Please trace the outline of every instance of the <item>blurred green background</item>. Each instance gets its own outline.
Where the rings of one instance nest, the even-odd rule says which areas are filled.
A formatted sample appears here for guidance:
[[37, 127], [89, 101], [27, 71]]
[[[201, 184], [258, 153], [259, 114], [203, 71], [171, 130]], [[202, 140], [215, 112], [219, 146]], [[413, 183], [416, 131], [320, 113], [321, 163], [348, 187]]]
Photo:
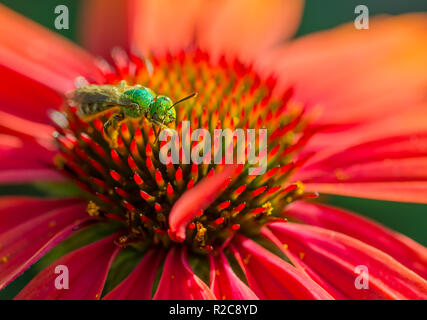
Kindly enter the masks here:
[[[325, 30], [346, 22], [355, 21], [354, 8], [360, 4], [368, 5], [370, 16], [380, 14], [396, 14], [419, 11], [427, 12], [427, 0], [408, 0], [402, 1], [380, 0], [361, 1], [353, 0], [307, 0], [301, 25], [296, 35], [298, 37], [320, 30]], [[427, 205], [400, 203], [333, 196], [322, 198], [329, 203], [353, 210], [378, 221], [391, 228], [409, 236], [422, 244], [427, 245]], [[78, 43], [77, 27], [79, 7], [84, 0], [44, 0], [40, 1], [28, 0], [0, 0], [0, 2], [20, 13], [54, 31]], [[56, 256], [61, 255], [75, 247], [81, 245], [74, 239], [70, 239], [60, 248], [51, 251], [48, 256], [37, 263], [27, 271], [11, 285], [0, 292], [0, 299], [7, 299], [12, 297], [42, 268], [50, 263]], [[29, 194], [42, 196], [47, 194], [46, 186], [39, 185], [35, 186], [0, 186], [0, 195], [13, 194]], [[69, 8], [70, 18], [70, 30], [55, 30], [54, 25], [54, 8], [58, 5], [65, 5]], [[65, 191], [61, 186], [57, 186], [56, 191], [58, 195]], [[86, 241], [92, 241], [93, 236], [85, 234]], [[107, 229], [97, 234], [96, 237], [102, 236], [102, 232], [110, 232]]]

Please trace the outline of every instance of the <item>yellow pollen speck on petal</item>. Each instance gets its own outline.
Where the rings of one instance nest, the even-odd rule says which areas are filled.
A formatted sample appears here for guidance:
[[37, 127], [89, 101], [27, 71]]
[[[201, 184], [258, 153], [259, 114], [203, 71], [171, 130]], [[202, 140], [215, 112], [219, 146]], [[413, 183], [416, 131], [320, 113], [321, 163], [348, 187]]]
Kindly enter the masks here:
[[173, 275], [171, 275], [171, 279], [175, 279], [175, 276]]
[[207, 230], [202, 224], [198, 222], [196, 225], [197, 229], [197, 232], [195, 236], [196, 241], [199, 242], [203, 247], [205, 244], [205, 237]]
[[224, 294], [222, 297], [222, 300], [226, 300], [226, 296]]
[[57, 223], [53, 220], [49, 222], [49, 227], [51, 227], [51, 228], [55, 226], [56, 224]]
[[338, 180], [343, 181], [347, 180], [349, 179], [349, 175], [346, 173], [345, 172], [343, 169], [337, 168], [334, 172], [335, 175]]
[[86, 209], [87, 213], [91, 216], [98, 216], [99, 214], [99, 209], [101, 208], [92, 201], [89, 201], [89, 202]]
[[305, 187], [303, 183], [301, 181], [297, 181], [296, 183], [297, 187], [296, 192], [297, 195], [302, 195], [304, 192]]
[[97, 294], [96, 293], [95, 298], [98, 298], [99, 296], [99, 294]]
[[217, 276], [220, 276], [220, 272], [221, 271], [217, 270], [215, 272]]
[[5, 256], [4, 255], [1, 259], [1, 260], [3, 263], [7, 263], [8, 262], [8, 258]]
[[305, 255], [305, 253], [301, 252], [299, 253], [299, 257], [302, 261], [304, 259]]
[[265, 215], [271, 215], [273, 210], [273, 208], [271, 204], [272, 203], [268, 201], [269, 202], [267, 202], [261, 206], [266, 209], [265, 213], [267, 214]]
[[283, 248], [286, 249], [288, 249], [288, 244], [283, 244]]

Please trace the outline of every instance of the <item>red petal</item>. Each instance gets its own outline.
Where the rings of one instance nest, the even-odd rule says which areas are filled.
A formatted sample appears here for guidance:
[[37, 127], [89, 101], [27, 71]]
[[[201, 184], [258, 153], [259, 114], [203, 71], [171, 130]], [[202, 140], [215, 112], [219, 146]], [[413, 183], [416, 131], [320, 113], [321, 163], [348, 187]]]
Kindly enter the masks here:
[[[113, 261], [119, 250], [114, 244], [114, 239], [117, 238], [117, 233], [79, 249], [73, 251], [56, 261], [42, 271], [14, 298], [18, 300], [77, 300], [86, 299], [91, 300], [100, 298], [109, 269]], [[55, 279], [60, 275], [55, 272], [55, 268], [59, 265], [63, 265], [67, 267], [69, 271], [69, 289], [56, 289], [55, 284]]]
[[[138, 2], [131, 19], [133, 23], [133, 41], [142, 52], [148, 52], [152, 50], [165, 50], [178, 51], [191, 46], [196, 38], [203, 49], [207, 49], [212, 53], [237, 53], [246, 58], [253, 57], [257, 54], [292, 35], [298, 26], [303, 7], [303, 0], [272, 0], [268, 1], [254, 0], [220, 1], [210, 1], [188, 0], [184, 1], [162, 0], [146, 0]], [[168, 23], [164, 21], [173, 21], [173, 29]]]
[[364, 242], [388, 254], [410, 269], [416, 272], [422, 277], [427, 278], [427, 249], [421, 245], [405, 236], [389, 229], [371, 220], [352, 212], [326, 205], [299, 201], [291, 204], [286, 210], [284, 214], [288, 217], [295, 218], [308, 224], [339, 232], [347, 235]]
[[[328, 125], [323, 127], [314, 124], [313, 128], [317, 133], [309, 140], [305, 147], [306, 152], [322, 150], [323, 153], [330, 154], [358, 144], [390, 137], [415, 135], [426, 132], [427, 107], [427, 103], [423, 102], [418, 104], [414, 104], [409, 108], [405, 108], [396, 113], [386, 113], [380, 118], [375, 119], [375, 121], [365, 121], [358, 123], [353, 123], [345, 125]], [[333, 144], [329, 143], [334, 140]]]
[[34, 263], [46, 252], [72, 233], [73, 227], [80, 224], [88, 217], [85, 211], [84, 205], [81, 201], [73, 199], [67, 200], [56, 200], [56, 201], [22, 197], [16, 198], [8, 197], [0, 201], [0, 266], [0, 289], [4, 287]]
[[329, 31], [319, 32], [300, 38], [285, 46], [269, 58], [265, 57], [263, 61], [279, 74], [285, 75], [281, 78], [284, 87], [295, 86], [295, 99], [307, 103], [316, 109], [318, 124], [349, 123], [380, 119], [387, 115], [393, 114], [398, 118], [402, 109], [410, 109], [425, 99], [425, 84], [427, 80], [427, 67], [425, 60], [427, 53], [427, 20], [425, 14], [406, 14], [395, 17], [380, 17], [370, 20], [369, 30], [358, 31], [352, 22]]
[[163, 252], [157, 252], [154, 248], [146, 253], [135, 269], [129, 275], [129, 276], [103, 298], [106, 300], [150, 300], [152, 295], [152, 287], [157, 270], [164, 256]]
[[[174, 51], [181, 50], [188, 47], [194, 39], [196, 23], [199, 15], [203, 6], [203, 2], [196, 0], [185, 1], [161, 0], [146, 0], [137, 2], [133, 10], [131, 20], [133, 22], [132, 29], [132, 40], [134, 45], [143, 53], [148, 53], [152, 50], [157, 51], [162, 51], [169, 50]], [[173, 21], [173, 26], [171, 29], [171, 24], [165, 21]]]
[[6, 184], [28, 182], [33, 182], [41, 180], [60, 181], [64, 181], [64, 176], [60, 174], [60, 172], [54, 168], [52, 160], [54, 153], [38, 144], [30, 141], [25, 141], [12, 136], [0, 135], [0, 155], [1, 159], [0, 166], [0, 183]]
[[184, 300], [204, 300], [215, 299], [214, 295], [203, 281], [194, 274], [188, 262], [186, 251], [186, 247], [173, 247], [169, 252], [166, 258], [162, 276], [160, 280], [159, 285], [153, 299], [164, 300], [171, 300], [175, 299]]
[[[322, 228], [292, 223], [275, 223], [270, 225], [270, 228], [280, 241], [296, 256], [300, 256], [300, 263], [312, 277], [320, 282], [325, 287], [330, 286], [333, 290], [328, 289], [336, 298], [367, 299], [427, 299], [427, 282], [419, 276], [405, 267], [385, 253], [351, 237]], [[359, 275], [355, 272], [358, 266], [366, 267], [369, 273], [368, 289], [357, 289], [355, 281]]]
[[55, 90], [62, 93], [66, 92], [74, 88], [74, 79], [78, 76], [84, 76], [90, 79], [97, 75], [93, 58], [81, 49], [76, 46], [71, 42], [63, 38], [5, 7], [1, 5], [0, 10], [0, 58], [1, 64], [21, 75], [22, 74]]
[[110, 57], [111, 49], [115, 47], [120, 47], [126, 50], [130, 50], [131, 27], [133, 23], [134, 9], [131, 4], [134, 1], [124, 0], [119, 1], [115, 0], [87, 0], [82, 3], [81, 15], [82, 13], [82, 21], [80, 30], [84, 45], [94, 54], [108, 58]]
[[[5, 111], [16, 116], [24, 118], [27, 120], [40, 123], [49, 123], [48, 112], [49, 109], [54, 109], [60, 106], [62, 102], [62, 96], [50, 88], [45, 84], [38, 82], [34, 75], [28, 74], [27, 76], [19, 73], [6, 66], [0, 65], [0, 110]], [[2, 121], [1, 126], [8, 125], [14, 125], [6, 121]], [[25, 88], [25, 94], [23, 94], [23, 88]]]
[[298, 172], [294, 178], [303, 181], [309, 191], [314, 191], [388, 200], [420, 202], [425, 203], [427, 199], [427, 134], [413, 135], [394, 137], [373, 141], [350, 147], [341, 152], [320, 154]]
[[291, 265], [265, 249], [251, 240], [242, 236], [238, 236], [233, 242], [233, 250], [237, 259], [247, 278], [250, 287], [260, 299], [331, 299], [331, 296], [307, 276], [295, 268]]
[[211, 204], [222, 192], [221, 188], [236, 169], [236, 166], [231, 165], [227, 165], [222, 172], [211, 177], [205, 178], [201, 181], [193, 188], [183, 194], [174, 205], [169, 215], [169, 235], [173, 241], [181, 242], [185, 240], [187, 226], [193, 219], [200, 210], [203, 210]]
[[241, 280], [238, 277], [234, 272], [228, 262], [222, 251], [210, 255], [211, 271], [211, 289], [219, 300], [258, 300], [258, 298], [248, 286]]
[[[10, 134], [10, 135], [22, 138], [27, 140], [36, 141], [47, 144], [52, 142], [52, 136], [54, 129], [52, 126], [33, 121], [27, 120], [21, 117], [16, 116], [8, 112], [0, 111], [0, 134], [1, 132], [0, 145], [4, 139], [3, 133], [6, 135]], [[13, 109], [12, 107], [7, 109]]]
[[248, 58], [252, 58], [293, 35], [297, 28], [303, 11], [304, 2], [299, 0], [271, 0], [267, 1], [257, 0], [237, 0], [235, 1], [217, 1], [209, 2], [200, 13], [199, 20], [199, 40], [203, 48], [207, 48], [211, 52], [222, 54], [226, 53], [239, 54], [243, 59]]

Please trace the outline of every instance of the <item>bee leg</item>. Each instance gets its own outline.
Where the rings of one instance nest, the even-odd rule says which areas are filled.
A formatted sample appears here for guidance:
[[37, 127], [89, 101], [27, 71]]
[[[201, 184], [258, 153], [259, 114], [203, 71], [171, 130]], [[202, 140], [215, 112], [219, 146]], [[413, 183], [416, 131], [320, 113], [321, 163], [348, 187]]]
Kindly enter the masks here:
[[152, 127], [156, 137], [156, 141], [155, 139], [154, 143], [158, 143], [157, 142], [159, 138], [161, 129], [167, 129], [169, 128], [162, 123], [155, 120], [152, 120], [153, 123], [159, 127], [158, 132], [157, 130], [157, 134], [155, 128], [154, 129], [154, 124]]
[[117, 148], [118, 146], [117, 142], [119, 131], [120, 124], [122, 123], [125, 118], [124, 114], [120, 112], [121, 113], [114, 114], [110, 119], [105, 122], [104, 127], [104, 132], [108, 138], [109, 142], [111, 148]]
[[160, 127], [157, 131], [157, 133], [154, 125], [155, 124], [152, 124], [152, 128], [154, 132], [156, 138], [154, 142], [154, 143], [158, 143], [157, 142], [159, 138], [160, 132]]

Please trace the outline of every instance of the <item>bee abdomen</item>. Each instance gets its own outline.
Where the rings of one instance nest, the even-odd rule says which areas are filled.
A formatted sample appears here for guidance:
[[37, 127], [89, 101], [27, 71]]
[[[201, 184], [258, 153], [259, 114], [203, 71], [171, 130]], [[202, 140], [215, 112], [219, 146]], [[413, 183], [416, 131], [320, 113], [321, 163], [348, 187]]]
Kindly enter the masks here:
[[79, 107], [80, 114], [83, 116], [87, 116], [96, 114], [104, 111], [111, 107], [111, 106], [108, 105], [104, 103], [81, 103]]

